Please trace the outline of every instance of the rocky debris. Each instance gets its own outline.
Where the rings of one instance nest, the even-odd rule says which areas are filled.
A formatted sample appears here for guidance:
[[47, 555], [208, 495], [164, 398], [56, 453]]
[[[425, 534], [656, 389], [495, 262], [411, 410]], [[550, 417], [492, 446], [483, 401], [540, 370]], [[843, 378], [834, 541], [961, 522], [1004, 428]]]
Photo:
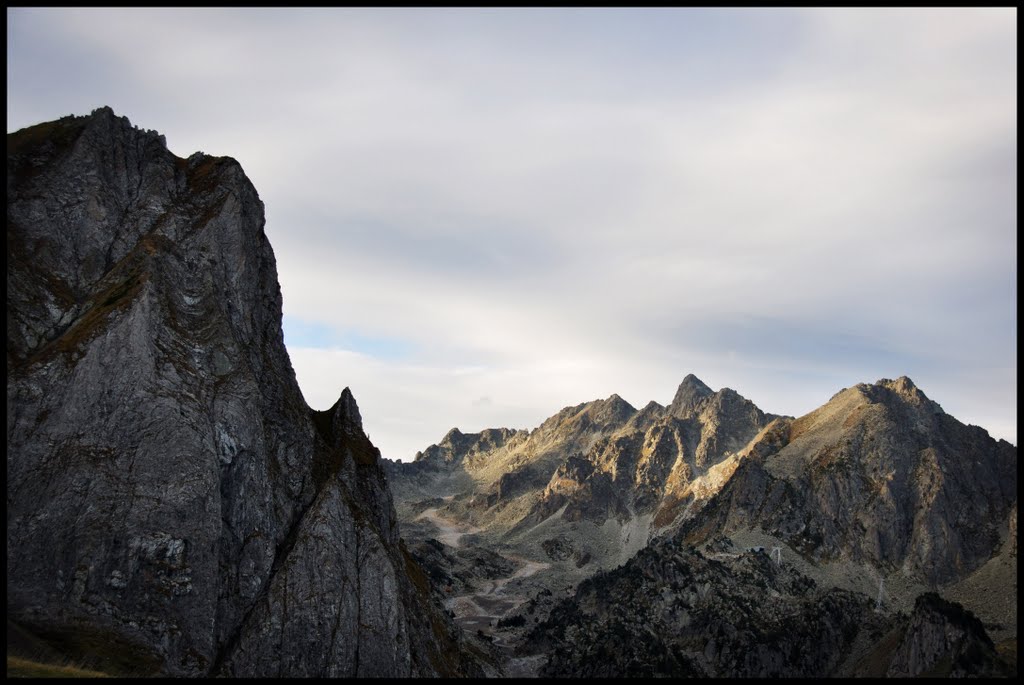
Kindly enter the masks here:
[[837, 669], [845, 650], [863, 629], [887, 626], [889, 620], [873, 613], [870, 598], [847, 591], [815, 588], [813, 581], [789, 568], [775, 564], [765, 553], [747, 553], [725, 562], [706, 558], [694, 549], [664, 539], [651, 544], [618, 570], [598, 573], [581, 583], [574, 596], [557, 603], [546, 620], [532, 629], [522, 652], [541, 651], [551, 656], [540, 675], [559, 677], [827, 677]]
[[566, 535], [562, 535], [556, 538], [552, 538], [545, 540], [541, 543], [541, 547], [547, 557], [553, 561], [564, 561], [571, 560], [574, 564], [576, 568], [581, 568], [587, 565], [592, 559], [592, 552], [585, 547], [579, 547], [575, 544]]
[[548, 539], [542, 542], [542, 548], [547, 555], [549, 559], [556, 561], [563, 561], [570, 558], [575, 551], [570, 541], [564, 537]]
[[914, 609], [886, 674], [890, 677], [962, 677], [969, 676], [992, 677], [1009, 677], [1012, 671], [999, 657], [980, 620], [957, 603], [948, 602], [935, 593], [925, 593], [917, 598]]
[[437, 588], [445, 596], [468, 593], [480, 585], [480, 581], [500, 579], [512, 575], [517, 567], [516, 563], [491, 550], [474, 547], [453, 548], [432, 538], [413, 544], [408, 547], [414, 559], [429, 577], [433, 586]]
[[262, 202], [236, 160], [197, 153], [184, 160], [168, 152], [163, 139], [102, 108], [85, 117], [70, 117], [8, 134], [8, 435], [8, 617], [63, 644], [118, 645], [130, 672], [188, 676], [393, 676], [459, 674], [471, 669], [450, 621], [433, 602], [425, 576], [400, 546], [393, 505], [377, 452], [362, 430], [358, 407], [347, 389], [328, 412], [311, 412], [299, 391], [281, 333], [281, 300], [273, 252], [266, 237]]

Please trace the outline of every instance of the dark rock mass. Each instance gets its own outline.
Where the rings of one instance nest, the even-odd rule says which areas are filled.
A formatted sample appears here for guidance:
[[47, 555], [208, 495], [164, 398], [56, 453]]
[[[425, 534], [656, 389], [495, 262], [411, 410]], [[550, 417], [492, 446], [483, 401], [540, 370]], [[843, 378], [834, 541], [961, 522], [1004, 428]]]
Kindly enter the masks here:
[[236, 160], [197, 153], [184, 160], [169, 152], [161, 135], [136, 128], [104, 107], [85, 117], [69, 117], [8, 134], [7, 408], [7, 618], [61, 646], [107, 644], [123, 672], [194, 676], [382, 676], [457, 675], [469, 671], [453, 625], [431, 599], [428, 582], [400, 541], [391, 496], [376, 449], [363, 432], [356, 402], [347, 389], [328, 412], [311, 411], [301, 395], [282, 339], [280, 294], [273, 252], [265, 234], [263, 204]]
[[992, 642], [985, 631], [982, 622], [958, 604], [949, 602], [934, 593], [925, 593], [917, 598], [913, 612], [886, 674], [891, 677], [920, 677], [1011, 676], [1010, 669], [999, 659]]
[[870, 599], [847, 590], [816, 588], [814, 581], [788, 567], [776, 565], [766, 553], [748, 553], [726, 562], [705, 557], [700, 552], [671, 540], [659, 540], [642, 550], [623, 567], [596, 575], [580, 584], [574, 596], [557, 604], [546, 621], [532, 630], [526, 644], [551, 655], [540, 675], [559, 677], [823, 677], [835, 674], [859, 634], [888, 628], [888, 620], [872, 613]]

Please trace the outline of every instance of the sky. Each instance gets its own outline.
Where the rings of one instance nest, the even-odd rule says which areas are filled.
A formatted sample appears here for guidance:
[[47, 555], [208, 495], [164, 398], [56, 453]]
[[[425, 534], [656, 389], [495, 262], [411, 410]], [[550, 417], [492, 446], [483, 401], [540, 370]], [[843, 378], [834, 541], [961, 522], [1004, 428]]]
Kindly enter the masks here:
[[348, 386], [360, 405], [366, 431], [387, 458], [408, 460], [454, 427], [468, 433], [491, 427], [533, 428], [563, 407], [618, 394], [638, 408], [653, 400], [666, 405], [689, 372], [716, 389], [729, 386], [768, 412], [800, 417], [851, 385], [907, 375], [949, 414], [1017, 444], [1017, 9], [954, 9], [543, 9], [115, 9], [7, 8], [7, 131], [108, 105], [139, 127], [160, 131], [178, 157], [201, 151], [237, 158], [263, 199], [283, 296], [283, 331], [300, 387], [310, 407], [326, 410]]

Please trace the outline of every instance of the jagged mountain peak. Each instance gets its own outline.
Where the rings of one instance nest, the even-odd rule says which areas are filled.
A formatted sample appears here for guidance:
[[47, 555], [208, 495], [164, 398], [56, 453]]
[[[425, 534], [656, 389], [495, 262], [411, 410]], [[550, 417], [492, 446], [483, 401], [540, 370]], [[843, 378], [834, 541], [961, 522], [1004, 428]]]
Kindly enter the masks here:
[[637, 410], [617, 394], [612, 394], [607, 398], [594, 400], [571, 406], [567, 406], [548, 418], [535, 430], [542, 432], [561, 429], [567, 422], [574, 423], [581, 420], [593, 422], [599, 424], [621, 424], [630, 418]]
[[[991, 556], [997, 532], [1014, 501], [1016, 449], [946, 415], [907, 378], [858, 384], [837, 393], [828, 403], [789, 423], [783, 440], [751, 449], [756, 458], [746, 459], [710, 511], [721, 505], [723, 529], [753, 527], [771, 531], [824, 559], [849, 558], [866, 561], [879, 568], [897, 569], [934, 584], [964, 577]], [[769, 502], [765, 494], [785, 481], [791, 489], [782, 500]]]
[[606, 399], [595, 402], [593, 406], [597, 409], [607, 411], [613, 414], [631, 414], [637, 411], [632, 405], [617, 394], [612, 394]]
[[714, 394], [713, 390], [693, 374], [688, 374], [680, 384], [672, 401], [669, 406], [669, 411], [674, 414], [679, 415], [691, 410], [704, 399]]
[[752, 404], [752, 402], [733, 389], [725, 387], [707, 396], [707, 404], [719, 408], [745, 404]]
[[102, 106], [95, 109], [88, 115], [80, 117], [72, 117], [75, 119], [83, 121], [86, 125], [93, 125], [100, 122], [116, 124], [124, 127], [141, 131], [143, 130], [133, 125], [128, 117], [117, 115], [113, 109], [109, 106]]
[[350, 389], [345, 386], [338, 400], [331, 409], [332, 414], [336, 423], [343, 426], [348, 425], [353, 425], [362, 431], [362, 421], [360, 412], [356, 401]]
[[488, 428], [475, 433], [465, 433], [453, 426], [440, 441], [415, 454], [413, 462], [430, 465], [431, 467], [460, 468], [465, 458], [501, 448], [510, 441], [516, 440], [521, 435], [525, 436], [525, 431], [508, 428]]
[[440, 444], [451, 444], [457, 441], [465, 435], [458, 427], [453, 427], [444, 435], [442, 439]]
[[57, 121], [66, 122], [81, 126], [88, 132], [95, 132], [102, 135], [122, 137], [139, 136], [150, 138], [158, 142], [166, 149], [166, 137], [154, 130], [144, 129], [134, 125], [127, 116], [118, 116], [110, 106], [102, 106], [92, 111], [89, 115], [78, 117], [67, 117]]
[[873, 425], [879, 416], [887, 416], [893, 421], [923, 434], [930, 432], [939, 416], [946, 414], [940, 405], [927, 397], [908, 377], [902, 376], [895, 380], [884, 378], [874, 383], [859, 383], [836, 393], [827, 403], [795, 421], [793, 438], [805, 433], [814, 426], [833, 426]]
[[700, 395], [707, 396], [715, 391], [711, 388], [695, 375], [691, 373], [684, 377], [677, 389], [676, 399], [680, 399], [680, 394], [687, 395]]
[[900, 376], [897, 380], [881, 379], [869, 387], [869, 393], [875, 398], [879, 398], [879, 391], [887, 391], [897, 398], [909, 404], [931, 410], [935, 413], [944, 413], [939, 404], [927, 397], [914, 383], [908, 376]]
[[629, 420], [629, 425], [636, 430], [642, 430], [646, 431], [654, 422], [659, 420], [665, 415], [666, 407], [652, 400], [639, 410], [632, 415]]

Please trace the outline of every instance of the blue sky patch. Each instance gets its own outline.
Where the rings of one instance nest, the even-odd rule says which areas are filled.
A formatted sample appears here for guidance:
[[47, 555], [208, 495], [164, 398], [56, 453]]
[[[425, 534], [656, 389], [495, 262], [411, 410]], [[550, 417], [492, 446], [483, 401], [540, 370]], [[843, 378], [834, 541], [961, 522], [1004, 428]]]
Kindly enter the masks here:
[[386, 360], [396, 360], [408, 357], [414, 349], [412, 342], [399, 338], [367, 335], [355, 330], [347, 329], [340, 330], [322, 322], [305, 320], [285, 315], [283, 319], [283, 329], [286, 347], [302, 347], [326, 349], [339, 348]]

